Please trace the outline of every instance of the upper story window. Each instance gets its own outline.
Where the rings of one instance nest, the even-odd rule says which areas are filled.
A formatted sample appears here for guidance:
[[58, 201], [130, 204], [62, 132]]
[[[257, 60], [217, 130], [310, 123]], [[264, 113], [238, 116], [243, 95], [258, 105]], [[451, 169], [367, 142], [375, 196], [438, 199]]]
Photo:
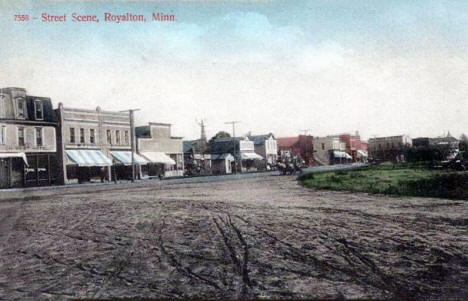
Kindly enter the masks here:
[[107, 140], [108, 144], [112, 144], [112, 135], [111, 130], [107, 130]]
[[80, 128], [80, 144], [84, 144], [85, 142], [85, 132], [84, 128]]
[[68, 129], [70, 130], [70, 143], [75, 143], [75, 129], [73, 128]]
[[16, 99], [17, 113], [17, 118], [19, 118], [24, 119], [26, 116], [26, 102], [24, 98], [18, 98]]
[[41, 128], [37, 127], [39, 128], [35, 128], [36, 140], [36, 146], [43, 146], [43, 139], [42, 128]]
[[322, 150], [325, 150], [325, 143], [321, 143], [321, 146]]
[[129, 143], [129, 132], [126, 130], [124, 133], [124, 142], [127, 146]]
[[18, 136], [17, 134], [18, 138], [18, 146], [25, 146], [25, 137], [24, 132], [25, 134], [25, 129], [22, 127], [18, 127], [17, 130]]
[[6, 126], [4, 125], [3, 124], [0, 128], [0, 145], [4, 145], [6, 142]]
[[43, 104], [41, 100], [36, 100], [34, 101], [35, 115], [35, 119], [38, 120], [43, 120], [44, 116], [43, 115]]
[[91, 144], [94, 144], [95, 142], [95, 129], [90, 129], [90, 134], [89, 139]]
[[116, 130], [116, 143], [117, 145], [121, 144], [120, 130]]

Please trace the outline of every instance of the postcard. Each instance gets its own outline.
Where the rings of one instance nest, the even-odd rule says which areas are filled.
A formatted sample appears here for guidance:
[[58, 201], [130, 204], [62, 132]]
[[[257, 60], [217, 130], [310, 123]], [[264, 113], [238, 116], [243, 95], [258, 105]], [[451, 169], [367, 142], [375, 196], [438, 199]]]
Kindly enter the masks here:
[[419, 1], [261, 0], [0, 0], [0, 300], [160, 300], [165, 299], [264, 300], [462, 300], [468, 298], [468, 118], [468, 2], [459, 0]]

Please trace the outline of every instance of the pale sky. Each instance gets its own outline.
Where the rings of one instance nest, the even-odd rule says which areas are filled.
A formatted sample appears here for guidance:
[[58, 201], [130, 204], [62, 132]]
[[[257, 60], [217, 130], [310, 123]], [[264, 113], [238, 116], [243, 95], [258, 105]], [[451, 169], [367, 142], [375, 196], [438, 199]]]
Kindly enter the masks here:
[[[236, 134], [273, 132], [277, 136], [296, 136], [301, 129], [309, 129], [313, 136], [359, 131], [364, 137], [405, 134], [412, 136], [438, 136], [449, 130], [456, 137], [468, 132], [468, 1], [365, 1], [295, 0], [279, 1], [151, 1], [81, 1], [67, 2], [47, 0], [15, 1], [0, 0], [0, 87], [26, 87], [28, 94], [51, 97], [55, 107], [61, 101], [65, 106], [94, 109], [98, 105], [107, 110], [142, 109], [136, 114], [138, 126], [148, 121], [173, 123], [173, 135], [189, 139], [198, 138], [200, 131], [195, 119], [206, 118], [208, 137], [220, 130], [232, 131], [225, 121], [239, 120]], [[103, 12], [143, 14], [149, 19], [152, 12], [175, 14], [176, 23], [106, 23], [103, 19]], [[95, 14], [102, 20], [98, 23], [81, 24], [74, 22], [48, 24], [39, 21], [43, 12], [51, 14]], [[39, 18], [26, 23], [13, 21], [17, 12]]]

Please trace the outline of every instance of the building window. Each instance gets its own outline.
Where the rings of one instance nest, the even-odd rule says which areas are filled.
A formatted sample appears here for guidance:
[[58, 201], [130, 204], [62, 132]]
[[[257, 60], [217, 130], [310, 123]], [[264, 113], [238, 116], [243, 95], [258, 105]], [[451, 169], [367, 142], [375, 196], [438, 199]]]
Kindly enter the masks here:
[[43, 146], [43, 139], [42, 128], [35, 128], [36, 140], [36, 146]]
[[17, 109], [17, 118], [21, 118], [24, 119], [25, 117], [25, 112], [26, 106], [25, 99], [23, 98], [18, 98], [16, 99]]
[[111, 130], [107, 130], [107, 140], [108, 144], [110, 144], [111, 146], [112, 142], [112, 135]]
[[24, 128], [20, 127], [17, 129], [18, 133], [18, 146], [25, 146], [25, 145]]
[[0, 145], [4, 145], [6, 141], [6, 126], [2, 125], [4, 126], [1, 126], [0, 131]]
[[0, 117], [4, 117], [5, 113], [5, 108], [6, 96], [4, 95], [0, 95]]
[[74, 128], [70, 128], [70, 143], [75, 143], [75, 130]]
[[43, 120], [43, 103], [39, 100], [35, 100], [34, 102], [35, 112], [35, 116], [36, 120]]
[[95, 131], [94, 129], [90, 129], [90, 135], [89, 140], [90, 138], [90, 143], [93, 144], [95, 143]]
[[120, 130], [116, 130], [116, 143], [117, 145], [121, 144]]
[[85, 142], [85, 132], [84, 128], [80, 128], [80, 144], [84, 144]]
[[325, 143], [321, 143], [321, 146], [322, 150], [325, 150]]
[[127, 146], [129, 143], [129, 132], [126, 130], [124, 133], [124, 142]]

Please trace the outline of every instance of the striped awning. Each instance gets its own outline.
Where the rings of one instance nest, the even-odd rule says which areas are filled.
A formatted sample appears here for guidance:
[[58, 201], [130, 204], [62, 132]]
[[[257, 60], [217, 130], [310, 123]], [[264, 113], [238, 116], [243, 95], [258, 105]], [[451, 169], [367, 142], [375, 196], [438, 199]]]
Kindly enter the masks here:
[[[110, 152], [113, 157], [121, 163], [125, 165], [131, 165], [131, 152], [125, 151], [114, 151]], [[135, 164], [142, 165], [149, 163], [146, 159], [139, 155], [135, 153], [134, 154], [134, 160]]]
[[97, 150], [66, 150], [66, 154], [71, 161], [73, 161], [68, 164], [76, 164], [83, 167], [104, 166], [112, 166], [112, 160], [106, 157], [101, 151]]

